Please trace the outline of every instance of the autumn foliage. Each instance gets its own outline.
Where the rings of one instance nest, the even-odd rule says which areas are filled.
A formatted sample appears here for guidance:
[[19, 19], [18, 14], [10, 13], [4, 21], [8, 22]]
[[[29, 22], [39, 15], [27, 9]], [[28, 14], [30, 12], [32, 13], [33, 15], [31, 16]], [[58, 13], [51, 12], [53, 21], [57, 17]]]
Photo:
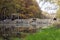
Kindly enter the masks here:
[[[16, 14], [19, 13], [20, 18], [35, 18], [33, 17], [38, 18], [40, 18], [41, 12], [41, 11], [36, 1], [34, 0], [1, 0], [0, 3], [0, 12], [1, 16], [0, 14], [1, 17], [0, 18], [4, 17], [6, 17], [4, 18], [9, 17], [14, 13]], [[3, 16], [2, 17], [2, 15], [3, 15]]]

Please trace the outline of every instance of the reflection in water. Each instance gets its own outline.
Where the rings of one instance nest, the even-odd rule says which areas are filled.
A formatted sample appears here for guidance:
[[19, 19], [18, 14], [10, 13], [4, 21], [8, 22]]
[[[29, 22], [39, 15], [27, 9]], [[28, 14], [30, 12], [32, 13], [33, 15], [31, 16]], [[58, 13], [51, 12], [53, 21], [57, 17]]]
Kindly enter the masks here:
[[3, 22], [4, 21], [0, 21], [0, 26], [4, 26], [2, 25], [9, 27], [13, 26], [16, 27], [32, 27], [36, 28], [37, 26], [37, 28], [50, 25], [52, 23], [48, 21], [50, 20], [47, 19], [43, 20], [45, 19], [41, 20], [34, 21], [30, 23], [29, 24], [29, 20], [16, 20], [12, 21], [10, 20], [6, 20]]

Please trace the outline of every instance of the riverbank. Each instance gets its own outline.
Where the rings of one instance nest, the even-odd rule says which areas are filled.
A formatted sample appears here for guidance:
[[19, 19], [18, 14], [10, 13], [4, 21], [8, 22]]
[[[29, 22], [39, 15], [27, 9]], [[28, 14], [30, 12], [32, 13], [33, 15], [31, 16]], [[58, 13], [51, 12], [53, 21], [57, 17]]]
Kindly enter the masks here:
[[57, 28], [52, 27], [54, 28], [49, 28], [43, 29], [33, 35], [29, 35], [24, 39], [27, 40], [60, 40], [60, 27], [59, 29]]

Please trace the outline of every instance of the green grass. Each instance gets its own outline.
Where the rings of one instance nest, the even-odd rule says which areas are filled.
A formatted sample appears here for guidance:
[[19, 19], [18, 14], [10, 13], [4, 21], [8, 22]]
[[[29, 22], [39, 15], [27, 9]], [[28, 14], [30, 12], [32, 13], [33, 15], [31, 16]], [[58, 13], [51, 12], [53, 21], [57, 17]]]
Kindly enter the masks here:
[[19, 38], [15, 37], [13, 38], [12, 36], [11, 40], [22, 40]]
[[41, 30], [40, 31], [34, 34], [30, 35], [29, 35], [24, 39], [27, 40], [60, 40], [60, 27], [59, 29], [55, 28], [49, 28]]
[[[21, 40], [21, 39], [16, 37], [12, 37], [12, 38], [9, 39], [11, 40]], [[0, 38], [0, 40], [3, 40], [3, 38]]]

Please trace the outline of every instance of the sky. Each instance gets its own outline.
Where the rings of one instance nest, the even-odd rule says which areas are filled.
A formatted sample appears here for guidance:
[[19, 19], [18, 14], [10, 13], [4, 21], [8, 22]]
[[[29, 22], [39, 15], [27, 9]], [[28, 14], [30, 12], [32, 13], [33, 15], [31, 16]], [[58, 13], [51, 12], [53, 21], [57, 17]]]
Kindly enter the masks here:
[[50, 14], [56, 13], [59, 7], [56, 3], [51, 3], [48, 1], [46, 2], [43, 0], [44, 1], [36, 0], [38, 4], [42, 11], [48, 12]]

